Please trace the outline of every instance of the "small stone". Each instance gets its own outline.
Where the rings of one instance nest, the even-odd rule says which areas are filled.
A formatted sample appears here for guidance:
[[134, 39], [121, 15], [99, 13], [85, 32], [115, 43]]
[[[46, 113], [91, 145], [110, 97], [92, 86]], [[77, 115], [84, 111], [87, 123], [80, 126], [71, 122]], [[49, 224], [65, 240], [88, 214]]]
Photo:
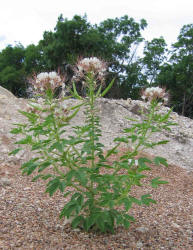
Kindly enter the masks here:
[[59, 224], [58, 223], [55, 227], [57, 230], [61, 228], [61, 225]]
[[181, 227], [177, 224], [173, 222], [172, 225], [174, 228], [179, 228]]
[[140, 227], [136, 228], [136, 231], [143, 233], [145, 233], [149, 231], [149, 229], [145, 227]]
[[20, 200], [23, 202], [27, 202], [29, 200], [26, 198], [21, 198]]
[[143, 247], [143, 243], [139, 241], [139, 242], [136, 243], [136, 247], [138, 248], [142, 248]]
[[11, 180], [5, 177], [1, 178], [0, 179], [0, 187], [1, 185], [4, 186], [10, 186], [11, 184]]

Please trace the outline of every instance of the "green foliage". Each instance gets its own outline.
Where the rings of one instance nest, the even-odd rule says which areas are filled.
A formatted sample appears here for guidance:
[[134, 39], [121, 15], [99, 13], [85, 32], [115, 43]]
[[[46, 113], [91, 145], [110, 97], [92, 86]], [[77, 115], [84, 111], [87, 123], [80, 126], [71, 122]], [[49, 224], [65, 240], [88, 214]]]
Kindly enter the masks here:
[[[136, 85], [143, 84], [142, 79], [141, 68], [136, 57], [136, 51], [138, 46], [143, 40], [140, 31], [145, 29], [147, 25], [146, 21], [143, 18], [139, 23], [135, 22], [133, 18], [130, 18], [126, 15], [120, 18], [108, 19], [102, 22], [98, 25], [91, 25], [87, 20], [86, 16], [83, 17], [76, 15], [71, 20], [65, 19], [61, 15], [58, 19], [54, 32], [45, 32], [43, 38], [39, 43], [39, 45], [44, 55], [45, 60], [48, 69], [57, 69], [58, 67], [64, 70], [68, 74], [65, 65], [74, 64], [79, 56], [86, 57], [96, 56], [108, 62], [109, 72], [107, 81], [115, 80], [114, 86], [112, 87], [107, 96], [115, 98], [120, 98], [137, 97], [139, 91], [131, 91]], [[69, 76], [71, 78], [71, 71]]]
[[156, 82], [154, 82], [156, 78], [156, 77], [160, 71], [160, 68], [163, 64], [166, 59], [166, 54], [167, 50], [166, 47], [167, 45], [163, 37], [159, 37], [161, 38], [154, 38], [152, 41], [148, 42], [148, 40], [145, 44], [144, 51], [144, 56], [142, 59], [142, 64], [144, 68], [143, 68], [145, 71], [145, 75], [150, 86]]
[[10, 46], [10, 45], [5, 48], [1, 53], [0, 51], [0, 85], [7, 89], [17, 96], [22, 96], [25, 91], [26, 86], [25, 83], [25, 72], [23, 63], [25, 50], [24, 51], [24, 47], [20, 44], [19, 44], [14, 47]]
[[193, 94], [192, 96], [193, 90], [193, 52], [192, 54], [193, 48], [193, 24], [189, 24], [183, 26], [178, 37], [178, 41], [172, 45], [173, 49], [171, 53], [170, 61], [166, 64], [161, 67], [161, 71], [157, 78], [157, 82], [165, 86], [169, 89], [171, 94], [171, 98], [170, 103], [174, 106], [174, 110], [181, 114], [186, 116], [193, 117]]
[[43, 55], [41, 53], [39, 46], [34, 46], [36, 45], [32, 44], [28, 46], [27, 46], [25, 50], [24, 67], [25, 71], [28, 76], [32, 74], [34, 74], [34, 72], [40, 72], [43, 68], [44, 70], [44, 62]]
[[[36, 172], [38, 174], [32, 179], [36, 182], [39, 178], [47, 181], [46, 187], [46, 191], [52, 197], [56, 191], [60, 191], [65, 197], [69, 196], [69, 200], [64, 206], [60, 214], [60, 218], [72, 219], [71, 224], [73, 228], [79, 227], [87, 231], [94, 230], [104, 232], [114, 232], [115, 227], [121, 225], [128, 228], [135, 219], [127, 213], [132, 207], [133, 204], [148, 206], [156, 201], [152, 199], [150, 194], [145, 194], [139, 199], [130, 195], [130, 192], [134, 186], [138, 186], [143, 187], [143, 179], [149, 176], [144, 172], [151, 169], [148, 164], [152, 163], [151, 159], [139, 157], [139, 151], [149, 146], [153, 147], [160, 143], [152, 143], [149, 139], [152, 133], [159, 132], [164, 128], [168, 128], [170, 124], [168, 121], [169, 116], [163, 116], [158, 114], [158, 102], [152, 101], [149, 105], [149, 112], [143, 114], [144, 118], [142, 121], [132, 121], [125, 130], [125, 134], [120, 138], [115, 138], [116, 145], [111, 149], [104, 153], [104, 145], [100, 143], [100, 138], [102, 133], [99, 119], [95, 105], [96, 99], [107, 92], [111, 85], [102, 93], [101, 88], [95, 89], [94, 84], [95, 79], [91, 72], [87, 76], [88, 89], [86, 98], [80, 98], [81, 105], [67, 108], [69, 113], [64, 114], [60, 106], [60, 100], [55, 100], [49, 91], [46, 92], [44, 103], [41, 109], [33, 103], [34, 110], [30, 112], [21, 112], [29, 121], [25, 124], [18, 124], [16, 128], [11, 131], [15, 134], [21, 133], [25, 137], [15, 144], [25, 144], [30, 146], [37, 156], [24, 163], [21, 168], [23, 173], [29, 175]], [[86, 110], [86, 116], [84, 125], [73, 127], [74, 135], [69, 137], [66, 132], [66, 126], [70, 126], [69, 121], [78, 111], [82, 104]], [[120, 156], [118, 156], [120, 143], [124, 143], [133, 150], [128, 150]], [[167, 183], [158, 177], [150, 181], [151, 186], [156, 188], [158, 185]], [[153, 162], [158, 165], [167, 165], [166, 160], [160, 157], [156, 157]], [[116, 156], [116, 160], [110, 163], [110, 156]], [[74, 97], [77, 97], [77, 92], [74, 84]], [[17, 153], [17, 149], [11, 152], [13, 154]], [[124, 209], [119, 209], [121, 205]]]
[[[193, 118], [193, 86], [192, 78], [193, 70], [193, 57], [192, 53], [193, 35], [193, 24], [188, 24], [183, 26], [177, 39], [177, 42], [172, 45], [172, 49], [168, 51], [166, 43], [163, 37], [155, 38], [144, 43], [143, 55], [139, 57], [138, 50], [139, 46], [144, 42], [141, 32], [148, 26], [144, 18], [137, 22], [132, 18], [126, 15], [119, 18], [107, 19], [98, 24], [93, 25], [87, 20], [87, 16], [83, 16], [76, 15], [71, 19], [67, 19], [60, 15], [57, 21], [54, 31], [45, 31], [43, 35], [43, 39], [39, 41], [38, 45], [31, 44], [25, 48], [20, 44], [13, 46], [9, 45], [4, 50], [0, 52], [0, 85], [7, 89], [17, 96], [22, 97], [28, 97], [29, 93], [26, 91], [29, 83], [29, 79], [35, 72], [38, 73], [42, 71], [60, 71], [65, 77], [65, 84], [69, 86], [69, 90], [72, 86], [71, 81], [74, 74], [74, 64], [78, 58], [85, 57], [98, 57], [104, 60], [108, 63], [108, 73], [106, 77], [107, 82], [111, 82], [114, 78], [114, 83], [111, 89], [110, 89], [105, 97], [117, 99], [121, 98], [125, 99], [129, 98], [136, 99], [140, 99], [140, 92], [142, 88], [152, 86], [165, 86], [170, 94], [170, 100], [169, 105], [173, 107], [175, 111], [185, 116]], [[84, 96], [81, 80], [77, 87], [77, 92], [80, 96]]]

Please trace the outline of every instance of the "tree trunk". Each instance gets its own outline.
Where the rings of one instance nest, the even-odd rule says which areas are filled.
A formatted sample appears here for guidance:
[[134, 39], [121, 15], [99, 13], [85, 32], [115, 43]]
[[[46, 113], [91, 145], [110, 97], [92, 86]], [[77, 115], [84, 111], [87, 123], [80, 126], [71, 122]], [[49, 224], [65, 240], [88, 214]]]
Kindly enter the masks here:
[[183, 101], [182, 110], [182, 116], [184, 116], [185, 110], [186, 98], [186, 94], [184, 93]]

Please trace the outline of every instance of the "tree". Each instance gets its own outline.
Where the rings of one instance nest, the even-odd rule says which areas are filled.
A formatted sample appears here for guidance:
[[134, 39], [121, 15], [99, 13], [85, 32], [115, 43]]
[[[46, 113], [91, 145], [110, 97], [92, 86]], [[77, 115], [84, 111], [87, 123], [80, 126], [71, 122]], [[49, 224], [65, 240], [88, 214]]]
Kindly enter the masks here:
[[34, 46], [36, 45], [32, 44], [28, 46], [27, 46], [25, 50], [24, 57], [24, 68], [27, 75], [29, 75], [36, 72], [41, 72], [39, 71], [43, 70], [45, 64], [43, 60], [43, 55], [41, 53], [39, 46]]
[[188, 116], [189, 117], [193, 117], [193, 24], [189, 24], [183, 26], [178, 37], [178, 41], [172, 45], [173, 49], [172, 48], [170, 59], [168, 63], [162, 66], [161, 71], [157, 78], [157, 82], [166, 86], [170, 90], [171, 98], [170, 102], [173, 107], [174, 105], [174, 110], [182, 115]]
[[178, 41], [172, 45], [174, 49], [171, 51], [171, 55], [169, 64], [164, 66], [161, 71], [160, 75], [158, 77], [158, 81], [168, 87], [171, 93], [171, 104], [174, 105], [176, 111], [186, 116], [193, 117], [193, 24], [189, 24], [183, 26], [178, 37]]
[[150, 86], [155, 84], [155, 80], [157, 76], [160, 71], [161, 65], [163, 65], [166, 59], [167, 45], [163, 37], [159, 37], [161, 38], [155, 38], [151, 41], [150, 42], [146, 41], [144, 49], [144, 56], [141, 61], [143, 66], [143, 71], [145, 75], [147, 81]]
[[171, 61], [173, 61], [175, 65], [177, 78], [177, 82], [176, 86], [178, 90], [182, 91], [183, 95], [182, 104], [182, 115], [184, 115], [188, 112], [193, 112], [193, 24], [189, 24], [183, 26], [178, 37], [178, 41], [174, 44], [173, 43], [174, 52], [171, 58]]
[[0, 84], [7, 89], [17, 96], [22, 96], [25, 91], [26, 86], [25, 82], [25, 78], [24, 61], [24, 57], [25, 51], [24, 47], [20, 44], [19, 44], [14, 47], [10, 45], [7, 46], [0, 54]]
[[47, 68], [56, 70], [59, 67], [63, 67], [63, 65], [74, 64], [79, 56], [86, 57], [96, 56], [108, 62], [109, 74], [107, 81], [115, 78], [116, 80], [114, 86], [111, 90], [110, 97], [118, 98], [122, 97], [127, 98], [132, 93], [124, 91], [127, 90], [133, 89], [135, 85], [139, 85], [139, 81], [138, 76], [139, 68], [135, 61], [137, 61], [136, 54], [136, 50], [138, 46], [143, 40], [140, 31], [144, 29], [147, 25], [146, 21], [143, 18], [139, 23], [135, 22], [133, 18], [130, 18], [126, 15], [120, 18], [108, 19], [98, 25], [92, 25], [87, 21], [87, 17], [74, 16], [72, 20], [64, 19], [61, 15], [58, 19], [54, 32], [45, 32], [43, 38], [39, 44], [47, 64]]

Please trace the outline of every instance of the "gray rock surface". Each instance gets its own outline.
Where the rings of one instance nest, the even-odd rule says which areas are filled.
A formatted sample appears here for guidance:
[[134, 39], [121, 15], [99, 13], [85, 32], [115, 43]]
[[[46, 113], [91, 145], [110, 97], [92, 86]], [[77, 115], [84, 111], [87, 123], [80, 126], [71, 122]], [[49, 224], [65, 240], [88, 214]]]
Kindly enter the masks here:
[[[154, 149], [145, 150], [150, 154], [167, 158], [169, 163], [183, 167], [189, 171], [193, 171], [193, 120], [179, 115], [173, 112], [171, 112], [171, 121], [178, 123], [178, 126], [172, 127], [171, 133], [165, 132], [153, 135], [152, 140], [170, 140], [168, 144], [159, 146]], [[18, 123], [25, 122], [25, 118], [17, 110], [26, 110], [29, 100], [14, 97], [8, 94], [7, 96], [0, 91], [0, 163], [8, 163], [12, 162], [16, 164], [20, 164], [31, 157], [31, 152], [27, 149], [18, 153], [16, 156], [8, 156], [8, 152], [16, 148], [15, 141], [22, 137], [19, 135], [14, 135], [9, 132], [14, 127], [13, 123]], [[101, 142], [105, 145], [107, 149], [114, 145], [113, 139], [116, 137], [121, 135], [123, 129], [129, 126], [129, 121], [125, 117], [141, 119], [138, 109], [139, 106], [145, 106], [144, 102], [130, 99], [126, 100], [113, 100], [102, 98], [98, 100], [97, 105], [101, 119], [102, 129], [102, 135]], [[77, 116], [73, 120], [72, 122], [74, 126], [83, 124], [84, 116], [84, 111], [82, 108]], [[71, 99], [64, 102], [65, 105], [75, 104], [79, 101]], [[167, 112], [168, 108], [164, 106], [160, 111], [163, 113]], [[69, 129], [67, 135], [69, 135], [73, 132]]]
[[10, 179], [6, 177], [2, 177], [1, 179], [0, 177], [0, 186], [10, 186], [11, 184], [11, 180]]
[[14, 98], [15, 97], [16, 98], [11, 92], [1, 86], [0, 87], [0, 97], [3, 98], [3, 96], [9, 98]]

